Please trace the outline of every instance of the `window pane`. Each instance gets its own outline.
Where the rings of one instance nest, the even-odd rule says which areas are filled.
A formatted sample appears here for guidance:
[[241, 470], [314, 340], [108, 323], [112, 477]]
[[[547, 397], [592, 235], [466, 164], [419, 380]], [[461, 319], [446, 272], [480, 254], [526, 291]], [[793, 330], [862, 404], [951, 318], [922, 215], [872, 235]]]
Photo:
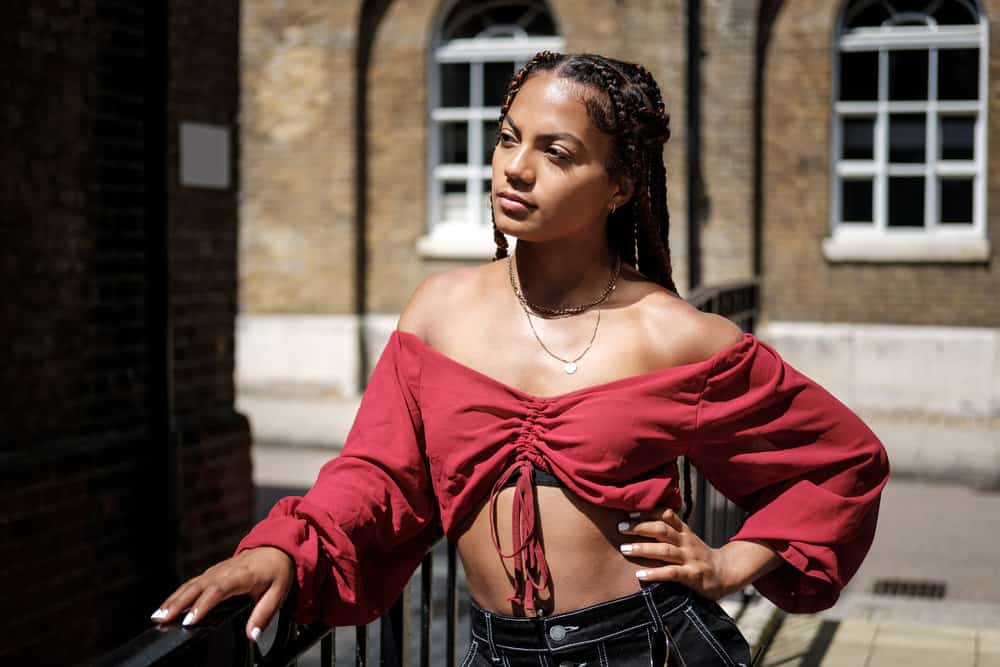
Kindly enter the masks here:
[[957, 0], [946, 0], [939, 5], [932, 15], [939, 25], [958, 25], [963, 24], [968, 25], [978, 23], [978, 17], [969, 11], [965, 5]]
[[924, 223], [924, 177], [889, 177], [889, 215], [888, 226], [893, 227], [922, 227]]
[[894, 163], [916, 163], [923, 162], [925, 158], [925, 114], [921, 113], [916, 114], [912, 113], [905, 114], [889, 114], [889, 162]]
[[840, 99], [855, 101], [876, 101], [878, 94], [878, 52], [873, 51], [869, 52], [841, 52], [840, 57]]
[[848, 19], [847, 24], [847, 28], [854, 28], [863, 26], [868, 27], [877, 27], [890, 16], [882, 1], [868, 2], [867, 5]]
[[962, 179], [942, 179], [940, 192], [941, 212], [941, 222], [949, 224], [971, 224], [973, 220], [973, 178], [964, 178]]
[[483, 123], [482, 137], [483, 141], [483, 165], [489, 165], [492, 163], [492, 156], [496, 143], [499, 125], [496, 121], [487, 121]]
[[978, 68], [979, 54], [978, 49], [941, 49], [939, 53], [938, 78], [938, 99], [945, 100], [978, 100]]
[[855, 159], [870, 160], [874, 158], [874, 118], [867, 118], [845, 117], [842, 122], [842, 138], [843, 142], [842, 153], [842, 159]]
[[506, 96], [506, 91], [514, 73], [514, 62], [489, 62], [484, 64], [484, 106], [502, 106]]
[[468, 107], [470, 103], [470, 65], [466, 63], [448, 63], [440, 65], [441, 83], [441, 103], [443, 107]]
[[928, 50], [899, 50], [888, 52], [889, 74], [889, 100], [928, 100]]
[[873, 218], [873, 181], [869, 178], [861, 180], [844, 180], [841, 184], [841, 217], [844, 222], [871, 222]]
[[445, 164], [463, 164], [468, 162], [468, 128], [466, 122], [450, 122], [440, 124], [441, 138], [441, 162]]
[[463, 222], [467, 220], [467, 209], [466, 186], [465, 181], [457, 182], [448, 181], [443, 183], [441, 203], [441, 214], [442, 222]]
[[943, 116], [940, 120], [940, 159], [969, 160], [974, 159], [974, 133], [975, 117], [955, 117]]

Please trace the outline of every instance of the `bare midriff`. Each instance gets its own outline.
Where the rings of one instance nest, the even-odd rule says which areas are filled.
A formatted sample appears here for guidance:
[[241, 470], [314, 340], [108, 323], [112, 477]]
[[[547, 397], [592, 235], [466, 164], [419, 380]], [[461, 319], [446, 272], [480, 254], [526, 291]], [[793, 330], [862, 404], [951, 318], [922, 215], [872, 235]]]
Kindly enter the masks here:
[[[562, 488], [537, 485], [535, 492], [537, 503], [537, 525], [551, 580], [545, 590], [539, 592], [539, 605], [545, 615], [570, 611], [637, 592], [641, 586], [634, 573], [643, 568], [663, 566], [665, 562], [627, 557], [618, 550], [621, 544], [649, 540], [619, 533], [618, 523], [628, 518], [623, 510], [602, 508], [585, 502]], [[530, 615], [522, 607], [510, 601], [515, 572], [509, 559], [502, 559], [494, 546], [488, 504], [484, 502], [467, 530], [458, 538], [457, 548], [463, 564], [471, 597], [483, 608], [498, 614], [521, 616]], [[501, 489], [497, 497], [495, 522], [500, 544], [505, 554], [512, 550], [511, 520], [514, 488]]]

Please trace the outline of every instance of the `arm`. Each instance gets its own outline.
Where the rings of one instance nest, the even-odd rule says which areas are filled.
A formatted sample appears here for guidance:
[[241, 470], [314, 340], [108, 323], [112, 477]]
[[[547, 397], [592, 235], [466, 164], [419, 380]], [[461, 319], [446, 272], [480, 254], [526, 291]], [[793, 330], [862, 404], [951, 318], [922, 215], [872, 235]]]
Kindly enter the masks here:
[[767, 344], [753, 338], [753, 344], [739, 354], [724, 357], [710, 370], [698, 409], [696, 440], [687, 455], [715, 487], [749, 513], [745, 522], [728, 546], [726, 555], [753, 553], [754, 548], [771, 548], [780, 559], [773, 569], [766, 556], [751, 559], [739, 576], [752, 580], [759, 591], [788, 612], [816, 611], [831, 606], [860, 565], [874, 537], [881, 491], [888, 477], [888, 460], [882, 443], [857, 415], [816, 383], [789, 365]]
[[[323, 466], [313, 487], [302, 497], [283, 498], [238, 546], [237, 553], [259, 546], [272, 546], [282, 550], [293, 560], [297, 587], [297, 620], [304, 623], [318, 619], [328, 625], [353, 625], [367, 623], [388, 611], [435, 539], [440, 536], [440, 527], [426, 459], [419, 399], [420, 367], [418, 354], [393, 336], [376, 364], [341, 454]], [[400, 319], [399, 328], [411, 328], [420, 309], [413, 307], [423, 286], [417, 290]]]

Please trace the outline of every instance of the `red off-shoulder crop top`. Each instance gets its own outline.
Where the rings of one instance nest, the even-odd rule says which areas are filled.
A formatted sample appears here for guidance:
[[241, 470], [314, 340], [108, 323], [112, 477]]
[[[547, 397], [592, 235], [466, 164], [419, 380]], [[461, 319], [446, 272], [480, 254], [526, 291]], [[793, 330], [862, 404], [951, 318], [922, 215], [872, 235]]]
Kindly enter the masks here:
[[341, 454], [323, 466], [313, 487], [304, 496], [283, 498], [239, 544], [236, 551], [267, 545], [282, 549], [294, 560], [298, 590], [296, 619], [339, 626], [367, 623], [388, 611], [436, 537], [458, 538], [485, 497], [494, 498], [514, 470], [520, 469], [513, 508], [514, 552], [516, 579], [512, 599], [531, 609], [535, 590], [544, 585], [549, 571], [536, 536], [531, 466], [553, 473], [570, 492], [595, 505], [627, 511], [649, 510], [663, 505], [681, 508], [676, 457], [686, 455], [717, 489], [749, 513], [735, 539], [763, 540], [776, 549], [784, 563], [753, 583], [761, 593], [787, 611], [808, 612], [831, 607], [866, 555], [874, 535], [881, 491], [889, 472], [886, 449], [863, 421], [829, 392], [784, 361], [772, 347], [750, 334], [704, 360], [611, 381], [552, 396], [532, 396], [439, 353], [413, 333], [395, 330], [377, 362]]

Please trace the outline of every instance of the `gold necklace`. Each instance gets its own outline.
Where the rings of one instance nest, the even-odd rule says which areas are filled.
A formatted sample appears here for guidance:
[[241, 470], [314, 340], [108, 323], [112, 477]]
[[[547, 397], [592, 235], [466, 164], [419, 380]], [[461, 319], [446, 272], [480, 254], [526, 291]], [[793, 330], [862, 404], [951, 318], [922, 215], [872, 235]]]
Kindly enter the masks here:
[[554, 318], [565, 317], [581, 313], [606, 301], [614, 290], [621, 272], [622, 264], [620, 256], [616, 257], [615, 268], [612, 272], [610, 279], [601, 295], [595, 300], [589, 303], [577, 306], [572, 306], [560, 308], [552, 308], [535, 304], [528, 302], [518, 285], [514, 276], [512, 255], [508, 255], [508, 271], [510, 283], [515, 294], [523, 307], [528, 307], [536, 312]]
[[581, 312], [604, 302], [615, 288], [617, 280], [621, 270], [621, 258], [617, 258], [615, 270], [604, 292], [599, 299], [592, 303], [584, 306], [576, 306], [563, 309], [557, 309], [541, 308], [529, 303], [520, 290], [514, 276], [511, 256], [508, 256], [508, 271], [512, 288], [528, 320], [529, 325], [536, 339], [544, 351], [552, 357], [563, 363], [563, 369], [566, 374], [574, 374], [578, 368], [577, 363], [589, 350], [595, 340], [601, 317], [601, 310], [597, 309], [597, 317], [591, 338], [586, 347], [579, 355], [572, 359], [565, 359], [552, 352], [541, 339], [532, 322], [532, 314], [529, 308], [551, 312], [554, 317], [566, 317]]
[[521, 304], [524, 311], [527, 317], [529, 325], [536, 339], [539, 343], [544, 351], [557, 360], [563, 363], [563, 369], [566, 374], [574, 374], [578, 368], [577, 363], [590, 349], [596, 336], [597, 330], [599, 326], [601, 315], [601, 310], [597, 309], [597, 318], [591, 338], [586, 348], [578, 356], [571, 360], [560, 357], [547, 348], [539, 336], [532, 323], [531, 314], [527, 306]]

